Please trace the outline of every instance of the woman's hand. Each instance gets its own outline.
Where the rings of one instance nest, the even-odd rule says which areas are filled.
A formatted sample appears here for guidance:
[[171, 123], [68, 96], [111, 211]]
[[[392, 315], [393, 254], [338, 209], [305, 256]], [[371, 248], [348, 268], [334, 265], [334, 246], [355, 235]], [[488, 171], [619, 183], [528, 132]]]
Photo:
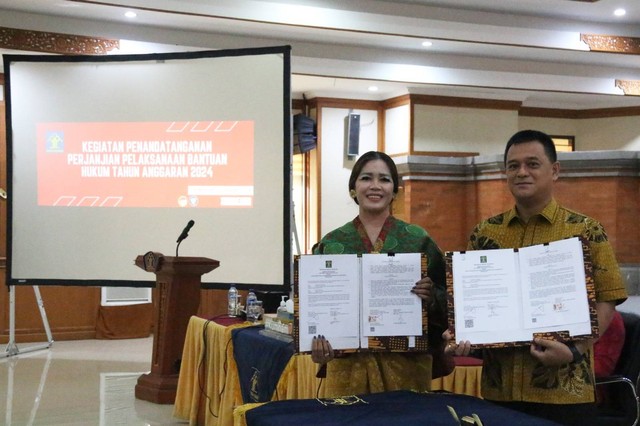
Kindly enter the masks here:
[[450, 331], [449, 330], [445, 330], [442, 335], [442, 337], [445, 342], [444, 352], [446, 355], [463, 356], [468, 356], [471, 350], [470, 343], [469, 341], [461, 341], [457, 344], [456, 344]]
[[433, 289], [434, 283], [429, 277], [425, 277], [418, 281], [415, 285], [411, 290], [411, 292], [417, 295], [424, 301], [425, 301], [427, 305], [431, 304], [434, 299]]
[[316, 336], [313, 337], [312, 344], [311, 356], [314, 363], [325, 364], [334, 359], [334, 352], [329, 342], [323, 335]]

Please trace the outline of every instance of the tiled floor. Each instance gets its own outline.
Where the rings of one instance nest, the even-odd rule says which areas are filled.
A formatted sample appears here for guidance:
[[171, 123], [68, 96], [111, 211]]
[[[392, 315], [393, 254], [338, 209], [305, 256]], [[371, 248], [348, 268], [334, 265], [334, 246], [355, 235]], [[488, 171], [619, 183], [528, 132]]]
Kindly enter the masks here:
[[[0, 425], [26, 426], [31, 425], [98, 425], [102, 426], [121, 425], [179, 425], [189, 423], [172, 417], [173, 405], [160, 405], [135, 399], [134, 389], [138, 376], [149, 371], [152, 349], [152, 337], [143, 339], [63, 341], [54, 343], [50, 349], [29, 352], [33, 344], [18, 344], [19, 355], [0, 359]], [[5, 345], [0, 345], [0, 350], [5, 351]]]

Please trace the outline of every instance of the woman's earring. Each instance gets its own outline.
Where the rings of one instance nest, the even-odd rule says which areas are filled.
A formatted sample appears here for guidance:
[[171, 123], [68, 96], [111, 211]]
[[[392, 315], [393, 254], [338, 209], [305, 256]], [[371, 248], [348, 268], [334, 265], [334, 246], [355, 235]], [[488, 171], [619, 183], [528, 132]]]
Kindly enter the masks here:
[[353, 189], [351, 189], [349, 193], [351, 198], [355, 199], [356, 197], [356, 191]]

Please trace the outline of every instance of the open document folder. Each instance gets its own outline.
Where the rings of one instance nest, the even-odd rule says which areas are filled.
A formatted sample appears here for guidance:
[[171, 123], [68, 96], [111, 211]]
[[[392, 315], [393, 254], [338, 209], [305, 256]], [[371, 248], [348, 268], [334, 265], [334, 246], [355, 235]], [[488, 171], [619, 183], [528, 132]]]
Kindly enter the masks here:
[[334, 350], [341, 351], [381, 350], [386, 351], [427, 351], [427, 313], [420, 298], [411, 292], [416, 282], [420, 280], [427, 267], [427, 257], [419, 253], [404, 253], [400, 254], [373, 254], [305, 255], [296, 257], [294, 265], [294, 295], [295, 311], [293, 335], [297, 351], [310, 352], [313, 337], [323, 335], [329, 340]]
[[447, 286], [450, 328], [454, 329], [455, 341], [470, 341], [473, 346], [498, 347], [530, 344], [535, 335], [563, 341], [596, 337], [598, 335], [594, 284], [588, 244], [577, 237], [558, 241], [516, 249], [483, 250], [447, 253], [445, 257], [447, 270]]

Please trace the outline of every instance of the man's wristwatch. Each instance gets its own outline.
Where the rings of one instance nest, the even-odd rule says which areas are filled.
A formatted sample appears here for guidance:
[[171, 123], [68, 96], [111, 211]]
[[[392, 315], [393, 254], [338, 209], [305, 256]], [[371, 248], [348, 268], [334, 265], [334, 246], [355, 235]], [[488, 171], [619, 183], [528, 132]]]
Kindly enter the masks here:
[[572, 342], [567, 344], [567, 345], [571, 352], [573, 356], [572, 363], [576, 363], [583, 360], [584, 354], [581, 354], [573, 342]]

